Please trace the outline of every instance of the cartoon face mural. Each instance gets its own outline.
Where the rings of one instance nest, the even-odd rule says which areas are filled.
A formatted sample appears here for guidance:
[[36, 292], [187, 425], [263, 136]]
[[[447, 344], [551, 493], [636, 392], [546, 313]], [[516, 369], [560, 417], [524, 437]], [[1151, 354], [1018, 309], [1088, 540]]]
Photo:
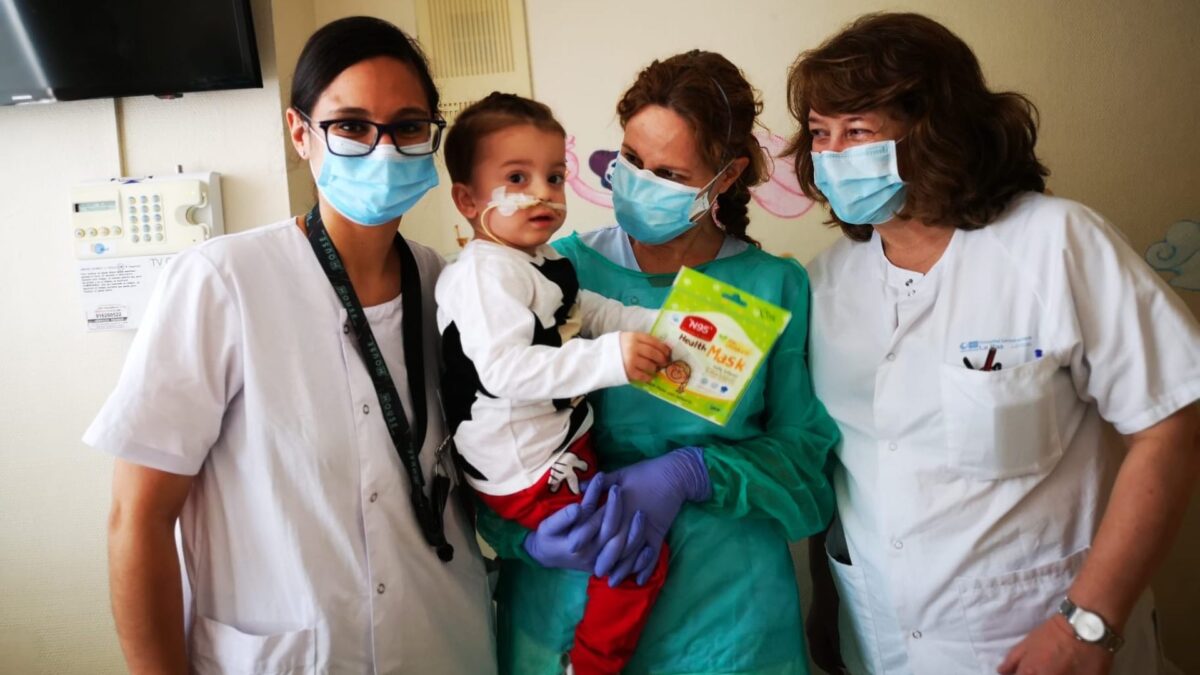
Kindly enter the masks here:
[[[771, 214], [781, 218], [798, 218], [807, 212], [814, 204], [803, 193], [796, 178], [791, 158], [780, 156], [787, 144], [787, 139], [761, 129], [754, 132], [767, 157], [770, 176], [768, 181], [752, 189], [751, 193], [754, 201]], [[566, 157], [568, 170], [567, 181], [575, 193], [590, 203], [607, 208], [612, 208], [611, 184], [611, 170], [618, 153], [614, 150], [601, 149], [591, 152], [587, 159], [590, 172], [598, 178], [601, 187], [596, 188], [586, 182], [580, 170], [580, 162], [574, 151], [575, 138], [568, 135]]]
[[613, 167], [619, 154], [617, 151], [605, 150], [597, 150], [592, 152], [589, 158], [589, 167], [600, 179], [601, 186], [606, 189], [611, 191], [612, 187], [612, 182], [611, 182]]
[[1145, 258], [1149, 265], [1158, 271], [1174, 273], [1169, 283], [1175, 287], [1193, 291], [1200, 291], [1200, 221], [1192, 220], [1182, 220], [1170, 225], [1163, 240], [1152, 245], [1146, 250]]

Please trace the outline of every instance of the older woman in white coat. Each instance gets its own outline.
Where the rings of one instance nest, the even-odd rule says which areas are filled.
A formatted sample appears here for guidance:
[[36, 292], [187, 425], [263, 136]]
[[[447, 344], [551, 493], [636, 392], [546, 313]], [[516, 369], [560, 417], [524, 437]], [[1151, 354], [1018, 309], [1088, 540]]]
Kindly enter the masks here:
[[[795, 141], [797, 172], [807, 194], [828, 204], [846, 236], [809, 266], [813, 283], [812, 364], [815, 390], [844, 433], [834, 477], [838, 515], [826, 538], [827, 555], [814, 556], [815, 608], [809, 623], [814, 657], [826, 670], [840, 667], [833, 628], [840, 627], [840, 655], [850, 673], [1114, 673], [1153, 675], [1159, 663], [1148, 580], [1170, 545], [1200, 470], [1195, 405], [1200, 395], [1200, 329], [1185, 307], [1101, 216], [1081, 204], [1045, 195], [1046, 170], [1035, 157], [1036, 127], [1034, 106], [1021, 95], [988, 91], [972, 50], [945, 27], [917, 14], [882, 14], [862, 18], [795, 62], [789, 77], [790, 106], [800, 125]], [[835, 602], [828, 571], [840, 597], [840, 623], [830, 619]], [[1127, 452], [1105, 431], [1110, 425], [1124, 435]]]

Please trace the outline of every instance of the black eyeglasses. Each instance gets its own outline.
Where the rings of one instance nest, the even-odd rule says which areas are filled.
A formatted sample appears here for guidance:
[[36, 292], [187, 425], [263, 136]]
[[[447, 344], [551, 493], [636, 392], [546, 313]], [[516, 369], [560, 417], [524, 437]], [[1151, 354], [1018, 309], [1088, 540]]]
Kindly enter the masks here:
[[[431, 118], [427, 119], [406, 119], [386, 124], [357, 119], [336, 119], [317, 122], [316, 126], [322, 130], [329, 153], [347, 157], [358, 157], [370, 154], [385, 134], [390, 135], [393, 145], [400, 154], [408, 156], [423, 156], [435, 153], [438, 149], [446, 122], [442, 119]], [[310, 126], [314, 123], [312, 119], [300, 112]]]

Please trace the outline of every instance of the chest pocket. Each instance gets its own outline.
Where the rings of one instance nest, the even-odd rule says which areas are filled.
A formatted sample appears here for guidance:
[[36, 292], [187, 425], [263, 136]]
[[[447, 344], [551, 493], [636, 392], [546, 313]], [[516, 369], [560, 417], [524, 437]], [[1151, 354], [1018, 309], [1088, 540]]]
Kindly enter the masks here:
[[1056, 464], [1063, 452], [1056, 417], [1052, 380], [1058, 366], [1048, 357], [1006, 369], [994, 371], [971, 370], [960, 365], [941, 364], [940, 381], [946, 441], [952, 470], [980, 480], [997, 480], [1044, 472]]

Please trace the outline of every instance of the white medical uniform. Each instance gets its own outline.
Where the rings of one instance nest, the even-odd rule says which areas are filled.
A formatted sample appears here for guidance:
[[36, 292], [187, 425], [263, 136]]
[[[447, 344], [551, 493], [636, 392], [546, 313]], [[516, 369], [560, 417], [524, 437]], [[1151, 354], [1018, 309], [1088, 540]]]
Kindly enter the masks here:
[[[845, 536], [845, 550], [831, 531], [830, 563], [842, 601], [842, 650], [853, 673], [992, 674], [1011, 647], [1053, 614], [1088, 554], [1123, 454], [1119, 437], [1107, 431], [1106, 419], [1123, 435], [1143, 430], [1200, 398], [1200, 328], [1182, 303], [1101, 217], [1080, 204], [1036, 194], [1024, 194], [993, 223], [978, 231], [957, 230], [939, 262], [923, 277], [889, 265], [877, 236], [865, 243], [840, 240], [809, 266], [813, 289], [811, 361], [815, 389], [844, 434], [835, 476], [838, 510]], [[1156, 673], [1157, 643], [1151, 622], [1152, 602], [1146, 593], [1129, 618], [1114, 673], [1148, 675]], [[993, 346], [999, 370], [980, 370]]]
[[[410, 502], [408, 478], [379, 411], [377, 397], [342, 308], [301, 229], [291, 219], [268, 227], [219, 238], [177, 256], [168, 267], [134, 341], [118, 385], [84, 437], [84, 442], [134, 463], [196, 478], [180, 518], [183, 554], [192, 597], [189, 655], [196, 673], [264, 673], [294, 675], [317, 673], [494, 673], [495, 665], [488, 585], [472, 529], [452, 496], [446, 510], [446, 536], [456, 551], [452, 563], [442, 563], [423, 537]], [[428, 428], [420, 457], [426, 478], [432, 476], [435, 451], [445, 434], [436, 392], [438, 347], [433, 289], [444, 262], [431, 249], [409, 242], [421, 273]], [[411, 422], [412, 401], [407, 385], [399, 298], [365, 310]]]

